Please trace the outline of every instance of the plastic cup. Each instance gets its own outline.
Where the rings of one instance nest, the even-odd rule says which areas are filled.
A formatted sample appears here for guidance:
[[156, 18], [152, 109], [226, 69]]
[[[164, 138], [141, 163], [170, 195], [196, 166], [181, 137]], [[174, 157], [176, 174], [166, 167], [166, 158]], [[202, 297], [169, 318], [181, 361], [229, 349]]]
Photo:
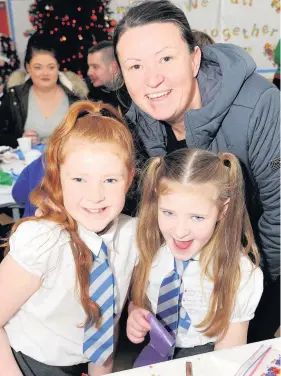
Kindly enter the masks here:
[[21, 153], [27, 153], [25, 152], [31, 151], [32, 147], [32, 145], [31, 138], [29, 137], [21, 137], [23, 138], [18, 138], [17, 140], [21, 151], [23, 152]]
[[24, 153], [25, 163], [28, 165], [41, 156], [41, 152], [37, 150], [32, 150], [28, 152], [26, 152]]

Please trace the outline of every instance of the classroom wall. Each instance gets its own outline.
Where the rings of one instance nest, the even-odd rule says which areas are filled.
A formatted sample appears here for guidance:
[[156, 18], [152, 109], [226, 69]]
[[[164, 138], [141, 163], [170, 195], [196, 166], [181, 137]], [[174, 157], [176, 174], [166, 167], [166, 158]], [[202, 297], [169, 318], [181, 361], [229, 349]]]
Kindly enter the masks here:
[[[280, 0], [174, 0], [174, 3], [181, 7], [185, 13], [189, 21], [192, 28], [205, 31], [210, 34], [216, 42], [222, 42], [238, 44], [243, 47], [252, 55], [256, 62], [259, 71], [266, 76], [271, 77], [275, 69], [273, 58], [273, 52], [278, 40], [280, 36], [280, 26], [279, 22], [280, 12]], [[28, 16], [28, 11], [30, 4], [34, 1], [28, 0], [4, 0], [10, 13], [10, 30], [15, 39], [18, 51], [21, 58], [23, 56], [27, 40], [23, 33], [31, 27]], [[113, 12], [112, 17], [118, 21], [134, 0], [111, 0], [110, 7]]]

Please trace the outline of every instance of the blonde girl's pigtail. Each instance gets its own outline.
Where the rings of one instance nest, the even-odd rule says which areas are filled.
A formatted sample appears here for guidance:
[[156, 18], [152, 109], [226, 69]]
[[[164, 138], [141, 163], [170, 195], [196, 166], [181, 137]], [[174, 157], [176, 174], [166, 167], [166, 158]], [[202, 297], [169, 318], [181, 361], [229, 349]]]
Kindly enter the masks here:
[[249, 256], [250, 252], [254, 258], [256, 266], [259, 264], [259, 253], [255, 241], [253, 232], [245, 202], [244, 179], [240, 163], [236, 156], [230, 153], [220, 153], [220, 158], [224, 164], [229, 170], [230, 194], [234, 198], [230, 199], [228, 210], [229, 218], [229, 228], [233, 219], [232, 225], [232, 229], [235, 222], [235, 232], [231, 231], [233, 244], [237, 244], [237, 248], [241, 247], [241, 239], [242, 237], [244, 253]]
[[[228, 187], [227, 191], [229, 192], [228, 197], [227, 209], [224, 216], [225, 224], [225, 229], [230, 236], [225, 235], [226, 237], [225, 241], [227, 242], [227, 250], [230, 247], [241, 251], [241, 238], [243, 231], [243, 221], [245, 210], [244, 187], [244, 182], [242, 172], [239, 161], [233, 154], [229, 153], [219, 153], [219, 157], [225, 168], [226, 174], [227, 172]], [[231, 252], [228, 252], [228, 256], [231, 257]]]
[[158, 208], [157, 187], [158, 183], [163, 175], [165, 167], [165, 162], [163, 157], [154, 157], [149, 163], [143, 173], [142, 180], [142, 196], [140, 204], [138, 226], [137, 225], [136, 240], [139, 253], [139, 263], [135, 270], [132, 289], [132, 296], [135, 304], [141, 307], [146, 307], [146, 289], [148, 281], [151, 265], [154, 258], [161, 245], [161, 234], [158, 225]]
[[[253, 239], [253, 235], [245, 203], [244, 192], [244, 180], [240, 164], [237, 158], [231, 153], [219, 153], [220, 162], [223, 166], [222, 175], [226, 185], [220, 214], [221, 218], [218, 224], [216, 249], [222, 250], [219, 257], [216, 257], [214, 264], [214, 286], [210, 309], [208, 314], [199, 327], [205, 326], [204, 333], [209, 336], [219, 335], [220, 339], [225, 335], [229, 325], [241, 279], [240, 262], [242, 253], [248, 254], [250, 249], [256, 257], [257, 250]], [[247, 241], [247, 247], [243, 249], [242, 240], [244, 235], [246, 235]]]

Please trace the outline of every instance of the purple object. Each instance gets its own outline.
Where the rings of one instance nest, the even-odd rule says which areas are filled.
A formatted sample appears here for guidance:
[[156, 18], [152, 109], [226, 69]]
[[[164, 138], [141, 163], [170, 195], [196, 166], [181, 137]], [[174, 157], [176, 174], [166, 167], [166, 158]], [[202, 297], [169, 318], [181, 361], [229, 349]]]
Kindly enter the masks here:
[[136, 360], [133, 367], [135, 368], [149, 365], [162, 362], [167, 361], [172, 348], [175, 344], [175, 340], [173, 337], [163, 326], [156, 318], [155, 316], [150, 313], [147, 317], [147, 319], [151, 327], [150, 334], [150, 341], [148, 345], [144, 348]]

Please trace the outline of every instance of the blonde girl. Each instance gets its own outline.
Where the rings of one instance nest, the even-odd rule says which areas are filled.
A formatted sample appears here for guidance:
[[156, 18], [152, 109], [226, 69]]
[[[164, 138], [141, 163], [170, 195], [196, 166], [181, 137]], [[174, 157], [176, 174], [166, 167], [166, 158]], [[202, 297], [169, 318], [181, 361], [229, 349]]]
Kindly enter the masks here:
[[140, 261], [135, 273], [133, 287], [133, 302], [130, 307], [127, 328], [127, 333], [130, 340], [136, 343], [142, 342], [150, 327], [146, 319], [149, 310], [155, 314], [162, 323], [176, 338], [175, 358], [240, 345], [246, 343], [249, 320], [252, 319], [263, 290], [263, 278], [261, 270], [257, 267], [259, 258], [245, 204], [243, 177], [237, 157], [229, 153], [221, 153], [217, 155], [208, 151], [193, 149], [181, 149], [163, 157], [153, 158], [145, 172], [137, 235], [137, 242], [140, 253]]

